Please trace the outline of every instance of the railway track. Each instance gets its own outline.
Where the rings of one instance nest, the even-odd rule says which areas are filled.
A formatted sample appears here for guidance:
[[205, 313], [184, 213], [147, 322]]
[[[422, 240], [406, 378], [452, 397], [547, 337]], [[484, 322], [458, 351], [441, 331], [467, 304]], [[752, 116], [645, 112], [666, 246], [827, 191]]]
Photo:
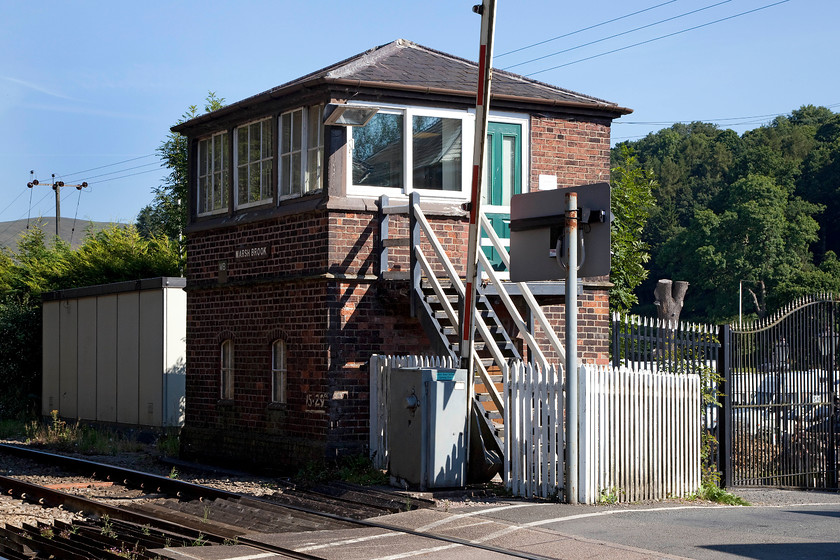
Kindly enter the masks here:
[[332, 535], [353, 535], [360, 530], [369, 532], [361, 540], [389, 536], [411, 538], [420, 551], [464, 547], [492, 552], [498, 555], [536, 560], [544, 557], [483, 544], [479, 542], [378, 522], [376, 516], [436, 505], [432, 501], [414, 497], [410, 498], [339, 483], [303, 490], [289, 486], [271, 494], [256, 497], [125, 468], [0, 443], [0, 455], [11, 454], [48, 466], [52, 488], [16, 477], [0, 476], [0, 493], [46, 507], [57, 507], [83, 514], [72, 521], [34, 522], [0, 528], [0, 560], [129, 558], [135, 560], [192, 557], [208, 557], [188, 555], [180, 547], [215, 546], [233, 546], [228, 557], [223, 550], [213, 554], [212, 558], [290, 558], [317, 560], [336, 557], [321, 557], [300, 551], [312, 546], [298, 546], [298, 550], [282, 546], [310, 532], [329, 542]]
[[[146, 551], [175, 546], [242, 544], [294, 558], [316, 558], [308, 555], [250, 540], [244, 535], [256, 533], [274, 533], [353, 528], [358, 520], [398, 511], [407, 507], [404, 501], [386, 493], [362, 492], [348, 485], [334, 484], [304, 491], [289, 487], [261, 499], [184, 481], [106, 464], [14, 446], [0, 445], [0, 452], [49, 466], [51, 487], [12, 477], [0, 476], [0, 489], [6, 495], [47, 507], [57, 507], [82, 513], [85, 517], [70, 523], [63, 521], [0, 528], [0, 557], [16, 558], [155, 558], [157, 554]], [[432, 505], [414, 499], [413, 506]]]

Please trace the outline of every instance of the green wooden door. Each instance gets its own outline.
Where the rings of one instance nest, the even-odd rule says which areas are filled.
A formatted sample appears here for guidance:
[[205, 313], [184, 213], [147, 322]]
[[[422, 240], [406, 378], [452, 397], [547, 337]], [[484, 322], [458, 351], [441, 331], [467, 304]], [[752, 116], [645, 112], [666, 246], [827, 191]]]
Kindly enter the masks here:
[[[509, 222], [509, 206], [512, 195], [521, 193], [522, 161], [521, 126], [516, 124], [489, 122], [485, 149], [484, 176], [482, 187], [482, 207], [495, 231], [501, 238], [510, 238]], [[484, 247], [483, 250], [496, 270], [504, 269], [500, 258], [494, 248]], [[493, 207], [500, 207], [496, 211]]]

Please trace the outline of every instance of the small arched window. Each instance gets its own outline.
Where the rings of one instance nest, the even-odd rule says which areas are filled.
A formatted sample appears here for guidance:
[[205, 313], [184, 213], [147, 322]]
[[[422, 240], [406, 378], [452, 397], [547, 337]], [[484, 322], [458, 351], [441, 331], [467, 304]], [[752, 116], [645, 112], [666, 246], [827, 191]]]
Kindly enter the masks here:
[[234, 353], [233, 340], [227, 339], [222, 342], [220, 348], [220, 399], [227, 400], [233, 399], [234, 393]]
[[281, 403], [286, 403], [287, 369], [286, 360], [287, 356], [286, 351], [286, 343], [281, 338], [272, 342], [272, 402]]

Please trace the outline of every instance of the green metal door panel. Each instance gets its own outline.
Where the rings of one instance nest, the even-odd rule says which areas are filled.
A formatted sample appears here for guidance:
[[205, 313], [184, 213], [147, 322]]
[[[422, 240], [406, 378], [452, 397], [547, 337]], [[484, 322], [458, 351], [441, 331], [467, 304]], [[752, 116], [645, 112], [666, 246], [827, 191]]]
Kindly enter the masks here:
[[[509, 238], [509, 213], [493, 212], [493, 206], [509, 206], [511, 197], [521, 193], [522, 159], [521, 126], [517, 124], [489, 122], [485, 153], [484, 170], [485, 168], [482, 196], [484, 210], [496, 233], [503, 238]], [[494, 248], [482, 247], [495, 270], [503, 269], [502, 261]]]

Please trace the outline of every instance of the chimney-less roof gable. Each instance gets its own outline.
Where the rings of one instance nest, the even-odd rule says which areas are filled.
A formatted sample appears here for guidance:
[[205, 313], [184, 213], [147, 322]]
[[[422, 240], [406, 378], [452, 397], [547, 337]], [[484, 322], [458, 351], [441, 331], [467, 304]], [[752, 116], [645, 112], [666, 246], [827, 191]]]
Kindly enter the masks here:
[[[477, 86], [478, 67], [477, 63], [400, 39], [374, 48], [251, 97], [173, 127], [173, 131], [180, 132], [235, 111], [241, 107], [249, 106], [293, 92], [303, 87], [324, 84], [371, 86], [387, 90], [417, 90], [475, 97]], [[554, 86], [494, 68], [490, 99], [518, 100], [538, 105], [565, 106], [604, 112], [614, 118], [632, 111], [614, 103]]]

